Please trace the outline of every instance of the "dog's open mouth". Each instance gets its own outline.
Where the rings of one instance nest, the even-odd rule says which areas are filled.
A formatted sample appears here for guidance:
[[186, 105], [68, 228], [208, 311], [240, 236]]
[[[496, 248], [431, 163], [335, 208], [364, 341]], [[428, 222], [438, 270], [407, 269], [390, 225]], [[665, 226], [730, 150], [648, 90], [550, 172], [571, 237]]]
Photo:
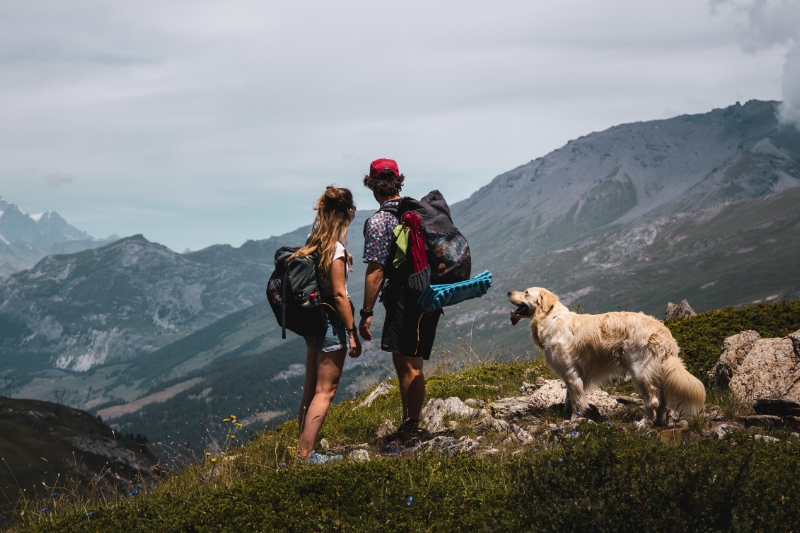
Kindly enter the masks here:
[[510, 319], [513, 327], [522, 319], [525, 318], [530, 318], [530, 312], [527, 306], [523, 304], [518, 306], [511, 314]]

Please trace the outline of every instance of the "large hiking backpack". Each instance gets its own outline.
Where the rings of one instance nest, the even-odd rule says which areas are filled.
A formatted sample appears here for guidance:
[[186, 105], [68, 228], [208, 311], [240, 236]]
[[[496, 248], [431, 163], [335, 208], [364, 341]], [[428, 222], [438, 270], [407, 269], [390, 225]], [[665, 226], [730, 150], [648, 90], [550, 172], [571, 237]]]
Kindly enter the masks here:
[[282, 328], [282, 339], [286, 339], [286, 329], [302, 336], [318, 336], [324, 334], [327, 327], [327, 315], [321, 299], [315, 256], [299, 257], [289, 260], [290, 256], [300, 248], [282, 247], [275, 253], [275, 269], [267, 284], [266, 295], [278, 323]]
[[392, 263], [397, 251], [397, 241], [393, 241], [387, 264], [384, 269], [385, 275], [392, 282], [397, 279], [400, 284], [424, 292], [430, 285], [462, 282], [470, 279], [471, 267], [471, 257], [467, 240], [453, 224], [448, 204], [438, 190], [434, 190], [420, 200], [407, 197], [402, 198], [396, 206], [382, 206], [381, 210], [393, 213], [402, 224], [414, 224], [414, 217], [408, 213], [417, 214], [424, 238], [427, 266], [421, 269], [416, 268], [413, 261], [407, 259], [397, 268]]

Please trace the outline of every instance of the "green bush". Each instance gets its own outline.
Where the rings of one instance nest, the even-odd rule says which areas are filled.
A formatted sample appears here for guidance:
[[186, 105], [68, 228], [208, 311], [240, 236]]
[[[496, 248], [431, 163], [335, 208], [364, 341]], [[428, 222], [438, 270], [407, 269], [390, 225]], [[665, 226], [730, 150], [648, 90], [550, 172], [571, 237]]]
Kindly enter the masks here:
[[749, 330], [755, 330], [764, 338], [785, 336], [800, 329], [800, 301], [783, 301], [773, 304], [760, 303], [754, 306], [747, 306], [740, 308], [729, 307], [667, 322], [666, 324], [677, 341], [688, 370], [706, 384], [710, 385], [710, 374], [721, 354], [725, 338]]

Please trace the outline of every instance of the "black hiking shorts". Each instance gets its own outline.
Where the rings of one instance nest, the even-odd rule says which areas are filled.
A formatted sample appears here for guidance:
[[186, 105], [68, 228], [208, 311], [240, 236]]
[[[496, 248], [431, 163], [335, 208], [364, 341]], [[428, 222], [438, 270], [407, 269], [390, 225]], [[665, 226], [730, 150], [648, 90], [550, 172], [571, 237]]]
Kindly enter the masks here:
[[429, 359], [435, 339], [437, 325], [440, 317], [444, 312], [440, 309], [426, 314], [416, 302], [419, 295], [417, 291], [408, 290], [391, 295], [384, 295], [383, 303], [386, 310], [386, 317], [382, 333], [381, 350], [411, 357], [421, 357], [425, 360]]

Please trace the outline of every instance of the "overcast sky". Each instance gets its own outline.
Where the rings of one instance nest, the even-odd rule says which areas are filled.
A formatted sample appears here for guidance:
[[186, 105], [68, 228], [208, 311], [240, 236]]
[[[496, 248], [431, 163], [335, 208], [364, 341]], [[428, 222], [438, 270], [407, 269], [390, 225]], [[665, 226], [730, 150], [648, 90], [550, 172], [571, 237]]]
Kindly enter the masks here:
[[[235, 1], [46, 1], [0, 2], [0, 196], [32, 213], [53, 210], [96, 237], [140, 233], [177, 251], [280, 234], [312, 221], [314, 200], [329, 183], [353, 188], [360, 209], [378, 207], [360, 182], [372, 158], [396, 158], [407, 179], [406, 194], [417, 196], [439, 187], [451, 203], [464, 198], [497, 175], [556, 149], [572, 139], [622, 123], [697, 113], [751, 99], [799, 101], [798, 1], [529, 1]], [[783, 108], [786, 119], [800, 121], [800, 104]]]

